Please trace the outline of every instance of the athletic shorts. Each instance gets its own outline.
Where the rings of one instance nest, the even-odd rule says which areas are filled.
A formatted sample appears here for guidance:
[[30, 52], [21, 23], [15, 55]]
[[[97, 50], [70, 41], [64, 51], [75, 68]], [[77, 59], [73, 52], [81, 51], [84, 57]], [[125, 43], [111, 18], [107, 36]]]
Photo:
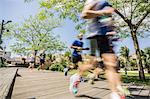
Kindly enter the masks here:
[[77, 62], [82, 61], [82, 56], [80, 55], [78, 56], [72, 56], [72, 62], [75, 63], [79, 63]]
[[89, 30], [90, 33], [88, 34], [87, 39], [91, 39], [96, 38], [99, 36], [105, 35], [103, 36], [107, 35], [108, 32], [114, 32], [114, 28], [116, 27], [112, 26], [103, 26], [105, 27], [100, 27], [99, 30]]
[[[113, 38], [112, 36], [107, 36], [103, 35], [105, 36], [96, 36], [95, 38], [89, 39], [90, 41], [90, 52], [91, 56], [96, 56], [96, 52], [97, 50], [99, 55], [97, 55], [101, 57], [103, 55], [101, 54], [110, 53], [114, 54], [115, 53], [113, 49], [114, 47], [113, 41], [114, 43]], [[104, 68], [104, 66], [103, 62], [100, 62], [97, 67]]]
[[44, 59], [40, 59], [40, 65], [44, 64], [45, 62], [45, 60]]
[[30, 61], [30, 63], [34, 63], [34, 61]]
[[114, 38], [111, 36], [107, 36], [103, 35], [105, 36], [96, 36], [95, 38], [89, 39], [90, 41], [90, 47], [91, 53], [89, 53], [93, 56], [95, 56], [96, 51], [97, 49], [100, 53], [99, 52], [100, 56], [105, 53], [114, 53], [114, 49], [113, 51], [114, 46], [113, 41], [114, 43]]

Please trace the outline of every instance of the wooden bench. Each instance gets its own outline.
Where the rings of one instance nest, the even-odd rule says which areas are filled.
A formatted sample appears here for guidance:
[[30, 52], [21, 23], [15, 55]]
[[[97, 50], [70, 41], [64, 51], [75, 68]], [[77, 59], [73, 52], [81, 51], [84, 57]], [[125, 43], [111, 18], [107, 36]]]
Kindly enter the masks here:
[[0, 68], [0, 99], [10, 99], [11, 93], [12, 93], [12, 89], [14, 84], [15, 79], [18, 69], [16, 68]]

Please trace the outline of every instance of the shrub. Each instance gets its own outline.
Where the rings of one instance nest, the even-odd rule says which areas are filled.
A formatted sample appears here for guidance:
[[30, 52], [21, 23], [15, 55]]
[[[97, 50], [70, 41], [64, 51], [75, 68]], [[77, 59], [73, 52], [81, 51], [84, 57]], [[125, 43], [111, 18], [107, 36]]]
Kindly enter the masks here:
[[65, 67], [63, 64], [59, 63], [55, 63], [53, 64], [49, 67], [50, 70], [55, 71], [62, 71], [62, 73]]

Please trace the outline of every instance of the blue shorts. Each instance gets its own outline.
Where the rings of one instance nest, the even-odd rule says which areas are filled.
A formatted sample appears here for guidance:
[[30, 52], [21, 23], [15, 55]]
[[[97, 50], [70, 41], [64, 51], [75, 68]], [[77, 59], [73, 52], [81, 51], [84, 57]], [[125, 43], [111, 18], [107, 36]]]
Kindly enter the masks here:
[[112, 25], [111, 27], [105, 26], [106, 27], [101, 27], [99, 31], [97, 32], [100, 33], [102, 35], [106, 35], [108, 31], [109, 32], [110, 32], [114, 31]]
[[114, 31], [114, 27], [112, 26], [103, 26], [105, 27], [100, 27], [98, 31], [92, 32], [91, 32], [87, 38], [88, 39], [92, 39], [96, 38], [100, 36], [104, 36], [109, 32], [113, 32]]
[[45, 63], [45, 59], [40, 59], [40, 63], [41, 65]]

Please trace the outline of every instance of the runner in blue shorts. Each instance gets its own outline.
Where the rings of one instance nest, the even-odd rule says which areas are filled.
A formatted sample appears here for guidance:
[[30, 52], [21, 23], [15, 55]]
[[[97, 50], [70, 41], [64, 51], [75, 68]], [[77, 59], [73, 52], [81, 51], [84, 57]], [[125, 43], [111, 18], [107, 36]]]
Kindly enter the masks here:
[[[72, 55], [71, 60], [74, 66], [72, 67], [75, 69], [79, 68], [78, 67], [78, 62], [82, 61], [82, 50], [89, 50], [89, 48], [83, 48], [83, 44], [84, 44], [82, 40], [83, 38], [83, 34], [81, 33], [79, 34], [78, 34], [77, 38], [79, 39], [75, 40], [71, 46], [71, 47], [73, 50], [73, 51]], [[66, 68], [64, 69], [65, 73], [65, 76], [67, 76], [67, 72], [72, 68]]]
[[[121, 83], [120, 76], [117, 71], [116, 69], [117, 67], [117, 57], [113, 49], [114, 47], [113, 42], [116, 41], [116, 38], [114, 38], [116, 33], [114, 29], [114, 19], [112, 18], [112, 14], [113, 14], [115, 10], [107, 0], [87, 0], [87, 3], [86, 1], [81, 17], [87, 20], [87, 28], [90, 34], [88, 35], [87, 39], [91, 40], [91, 42], [93, 38], [94, 40], [95, 38], [96, 42], [99, 52], [100, 50], [100, 55], [103, 61], [105, 68], [106, 77], [108, 81], [109, 87], [112, 93], [110, 98], [113, 99], [125, 99], [125, 95], [129, 95], [129, 91], [121, 86]], [[82, 76], [83, 72], [88, 70], [95, 66], [99, 60], [98, 58], [94, 57], [94, 55], [93, 54], [92, 58], [87, 59], [87, 62], [83, 62], [79, 64], [79, 73], [72, 75], [70, 79], [70, 91], [75, 94], [78, 92], [78, 86], [80, 82], [80, 77]], [[91, 49], [93, 49], [93, 45], [91, 45]], [[93, 50], [91, 50], [91, 55], [93, 52]]]

